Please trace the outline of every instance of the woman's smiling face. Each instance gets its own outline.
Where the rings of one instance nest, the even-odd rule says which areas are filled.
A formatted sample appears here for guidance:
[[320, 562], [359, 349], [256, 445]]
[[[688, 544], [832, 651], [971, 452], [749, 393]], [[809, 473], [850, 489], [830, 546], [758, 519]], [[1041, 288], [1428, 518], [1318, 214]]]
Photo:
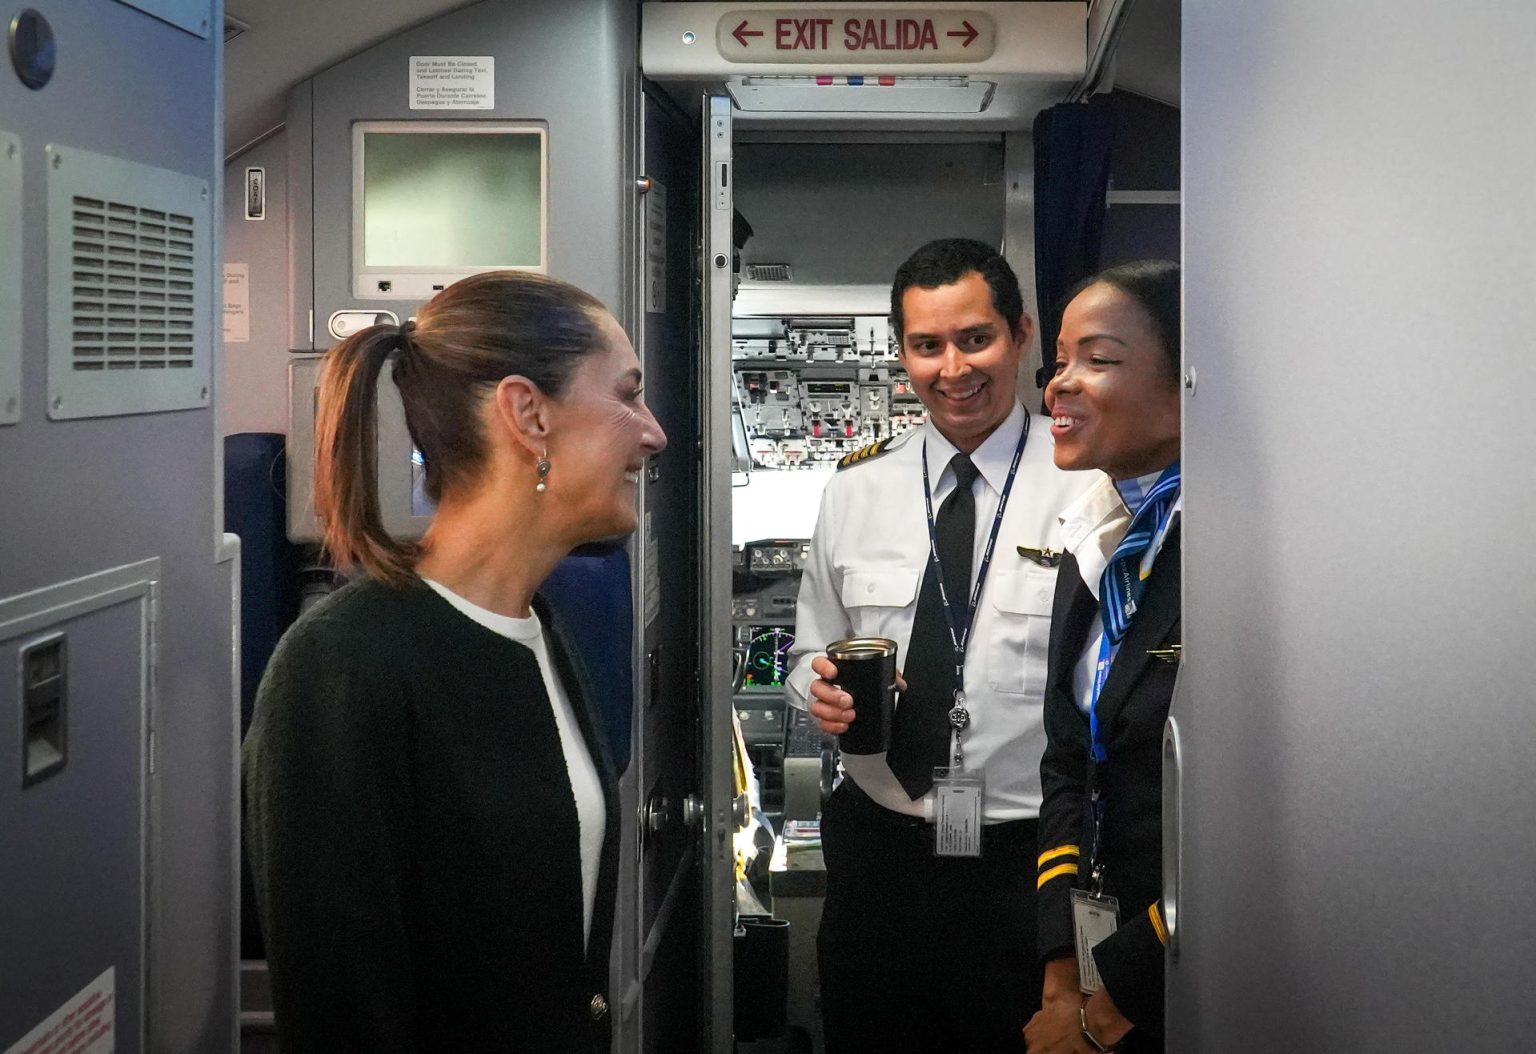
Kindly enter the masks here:
[[555, 401], [556, 409], [548, 454], [553, 467], [548, 480], [549, 497], [559, 500], [585, 541], [631, 533], [636, 527], [635, 496], [639, 478], [648, 458], [666, 448], [666, 435], [644, 402], [640, 366], [629, 339], [617, 322], [605, 314], [601, 323], [605, 338], [604, 346], [582, 360], [565, 392]]
[[1066, 308], [1058, 341], [1056, 371], [1046, 390], [1046, 403], [1053, 420], [1056, 466], [1068, 470], [1101, 469], [1116, 479], [1132, 478], [1164, 469], [1178, 458], [1180, 449], [1180, 398], [1172, 350], [1165, 349], [1151, 315], [1135, 298], [1106, 282], [1098, 282], [1077, 295]]

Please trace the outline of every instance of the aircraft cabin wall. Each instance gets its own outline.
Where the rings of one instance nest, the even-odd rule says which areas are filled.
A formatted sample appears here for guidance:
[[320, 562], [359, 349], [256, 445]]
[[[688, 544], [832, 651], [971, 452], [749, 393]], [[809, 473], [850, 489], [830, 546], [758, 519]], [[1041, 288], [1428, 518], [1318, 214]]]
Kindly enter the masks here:
[[[290, 300], [289, 279], [288, 134], [285, 128], [230, 160], [225, 166], [223, 215], [225, 238], [224, 273], [225, 309], [223, 339], [226, 385], [223, 403], [223, 424], [225, 435], [250, 432], [286, 433]], [[249, 201], [247, 178], [261, 181], [256, 202]]]
[[[223, 533], [219, 499], [219, 376], [213, 327], [218, 291], [222, 47], [217, 28], [222, 5], [206, 1], [109, 3], [55, 0], [14, 36], [37, 63], [0, 63], [0, 234], [14, 229], [20, 243], [0, 245], [0, 275], [20, 273], [19, 320], [1, 300], [0, 328], [19, 333], [19, 401], [0, 400], [0, 470], [5, 500], [0, 522], [0, 789], [0, 1049], [30, 1049], [72, 1009], [88, 1005], [107, 1032], [90, 1045], [120, 1052], [229, 1050], [235, 1040], [233, 908], [238, 830], [232, 653], [240, 541]], [[53, 73], [24, 85], [17, 70]], [[20, 195], [4, 192], [19, 173]]]

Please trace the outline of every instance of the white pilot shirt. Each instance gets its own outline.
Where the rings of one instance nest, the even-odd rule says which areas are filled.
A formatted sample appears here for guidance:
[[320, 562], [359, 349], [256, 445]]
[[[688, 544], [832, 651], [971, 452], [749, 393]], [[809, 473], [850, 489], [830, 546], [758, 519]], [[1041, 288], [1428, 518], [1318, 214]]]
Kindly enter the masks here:
[[[1033, 418], [971, 634], [963, 682], [972, 722], [962, 734], [966, 769], [986, 773], [984, 819], [991, 822], [1037, 817], [1041, 801], [1039, 763], [1045, 747], [1043, 705], [1050, 620], [1057, 571], [1022, 556], [1016, 547], [1064, 551], [1059, 514], [1102, 477], [1099, 473], [1067, 472], [1055, 468], [1049, 418]], [[809, 662], [832, 642], [852, 636], [882, 636], [898, 643], [898, 666], [904, 666], [929, 549], [921, 464], [925, 438], [935, 514], [956, 484], [948, 463], [958, 451], [931, 423], [895, 439], [876, 456], [837, 471], [825, 489], [799, 592], [796, 633], [785, 697], [804, 710], [814, 673]], [[980, 473], [975, 485], [977, 531], [972, 575], [978, 570], [1027, 411], [1017, 407], [971, 456]], [[842, 757], [845, 771], [867, 795], [892, 811], [931, 817], [934, 792], [914, 802], [887, 767], [884, 754]]]

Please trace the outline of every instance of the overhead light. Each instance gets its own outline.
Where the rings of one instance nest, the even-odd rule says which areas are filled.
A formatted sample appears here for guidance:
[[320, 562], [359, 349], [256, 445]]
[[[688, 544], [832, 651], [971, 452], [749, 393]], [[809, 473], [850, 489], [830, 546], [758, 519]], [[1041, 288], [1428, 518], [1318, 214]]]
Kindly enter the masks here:
[[980, 113], [988, 107], [996, 87], [993, 82], [973, 80], [966, 76], [837, 75], [756, 75], [731, 78], [726, 87], [737, 108], [747, 112], [828, 113]]

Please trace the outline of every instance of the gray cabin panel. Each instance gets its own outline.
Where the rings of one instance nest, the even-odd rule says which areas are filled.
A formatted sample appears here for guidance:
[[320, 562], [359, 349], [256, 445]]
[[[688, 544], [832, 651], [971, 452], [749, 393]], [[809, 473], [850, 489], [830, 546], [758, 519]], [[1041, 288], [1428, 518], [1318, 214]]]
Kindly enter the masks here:
[[[177, 832], [152, 851], [157, 873], [150, 876], [148, 992], [150, 1050], [227, 1050], [234, 1034], [232, 937], [234, 756], [230, 566], [222, 564], [215, 412], [207, 406], [177, 412], [54, 422], [43, 412], [47, 387], [46, 147], [55, 142], [202, 180], [218, 194], [221, 58], [219, 38], [201, 39], [124, 4], [60, 0], [46, 10], [58, 44], [58, 68], [46, 89], [31, 92], [12, 75], [0, 77], [0, 112], [23, 149], [23, 420], [0, 431], [0, 480], [7, 510], [0, 518], [0, 597], [11, 597], [108, 568], [163, 555], [159, 610], [158, 771], [150, 805], [157, 830]], [[206, 279], [215, 290], [221, 235], [215, 224]], [[0, 829], [0, 844], [13, 845], [10, 829]]]
[[1528, 459], [1536, 443], [1532, 242], [1536, 242], [1536, 143], [1523, 133], [1536, 119], [1529, 83], [1536, 8], [1512, 4], [1399, 8], [1385, 33], [1379, 10], [1318, 0], [1194, 0], [1183, 5], [1185, 362], [1197, 375], [1186, 401], [1185, 666], [1174, 714], [1182, 738], [1183, 883], [1169, 993], [1169, 1050], [1197, 1054], [1231, 1051], [1440, 1052], [1525, 1048], [1536, 1025], [1536, 924], [1529, 909], [1536, 829], [1536, 724], [1528, 667], [1534, 589], [1526, 555], [1536, 500]]

